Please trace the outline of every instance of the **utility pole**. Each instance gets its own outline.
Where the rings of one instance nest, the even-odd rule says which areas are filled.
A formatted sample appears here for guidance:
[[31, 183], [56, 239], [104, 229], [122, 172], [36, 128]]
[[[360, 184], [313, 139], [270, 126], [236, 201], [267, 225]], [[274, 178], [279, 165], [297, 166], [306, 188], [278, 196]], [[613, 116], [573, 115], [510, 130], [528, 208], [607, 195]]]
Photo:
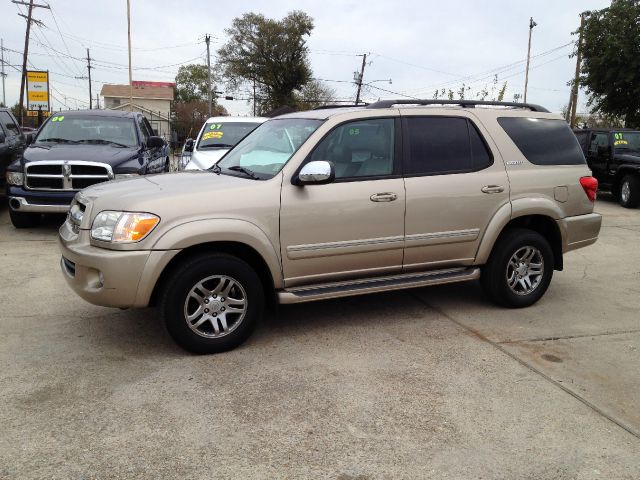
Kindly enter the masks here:
[[1, 71], [0, 75], [2, 78], [2, 91], [3, 97], [2, 95], [3, 100], [2, 103], [5, 107], [6, 105], [5, 86], [5, 78], [7, 75], [4, 70], [4, 54], [3, 39], [0, 39], [0, 57]]
[[364, 71], [366, 64], [366, 60], [367, 54], [362, 54], [363, 58], [360, 72], [355, 72], [355, 78], [357, 86], [358, 86], [357, 91], [355, 104], [358, 105], [360, 100], [361, 87], [362, 87]]
[[256, 82], [254, 77], [253, 82], [253, 115], [255, 118], [256, 114]]
[[580, 30], [576, 58], [576, 67], [574, 80], [572, 88], [570, 107], [571, 114], [570, 121], [570, 127], [574, 129], [576, 122], [576, 116], [578, 96], [580, 75], [582, 51], [583, 29], [585, 20], [587, 13], [584, 12], [580, 14]]
[[527, 101], [528, 77], [529, 73], [530, 58], [531, 48], [532, 30], [537, 24], [531, 16], [530, 18], [529, 31], [528, 48], [526, 68], [525, 75], [524, 98], [524, 103], [528, 102]]
[[87, 68], [88, 72], [89, 92], [89, 108], [91, 111], [92, 107], [92, 95], [91, 74], [91, 67], [90, 60], [89, 48], [87, 48]]
[[50, 9], [49, 5], [34, 4], [33, 0], [29, 0], [29, 3], [18, 0], [12, 0], [12, 3], [29, 6], [26, 18], [27, 20], [25, 38], [25, 44], [23, 54], [23, 62], [19, 103], [19, 113], [21, 126], [24, 124], [24, 111], [23, 107], [26, 78], [26, 73], [28, 54], [30, 30], [31, 24], [33, 20], [32, 13], [33, 8], [45, 8]]
[[211, 76], [210, 55], [210, 35], [206, 34], [205, 38], [207, 53], [207, 58], [208, 80], [208, 109], [209, 117], [213, 116], [212, 115], [212, 80]]
[[131, 52], [131, 32], [130, 9], [130, 0], [127, 0], [127, 16], [128, 38], [128, 53], [129, 75], [129, 107], [130, 111], [133, 111], [133, 104], [132, 100], [133, 94], [132, 75]]

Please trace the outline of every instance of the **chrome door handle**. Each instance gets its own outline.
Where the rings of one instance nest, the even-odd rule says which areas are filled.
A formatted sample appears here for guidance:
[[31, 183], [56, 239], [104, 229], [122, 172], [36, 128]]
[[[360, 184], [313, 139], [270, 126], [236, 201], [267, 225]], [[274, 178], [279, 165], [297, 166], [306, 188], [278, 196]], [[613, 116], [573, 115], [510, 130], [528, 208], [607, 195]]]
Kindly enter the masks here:
[[386, 192], [382, 193], [379, 193], [371, 195], [370, 200], [374, 202], [389, 202], [393, 201], [397, 199], [397, 194], [390, 192]]
[[484, 193], [500, 193], [504, 191], [504, 187], [500, 185], [489, 185], [482, 187], [481, 190]]

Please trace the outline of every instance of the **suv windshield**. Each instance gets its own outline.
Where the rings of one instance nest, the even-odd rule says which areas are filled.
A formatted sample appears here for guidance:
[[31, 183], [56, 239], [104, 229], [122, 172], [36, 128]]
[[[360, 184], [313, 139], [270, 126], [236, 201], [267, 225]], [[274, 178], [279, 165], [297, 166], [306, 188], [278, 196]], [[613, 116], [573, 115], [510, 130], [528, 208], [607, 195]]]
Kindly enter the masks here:
[[265, 122], [246, 137], [221, 160], [217, 165], [223, 169], [232, 171], [234, 175], [238, 172], [245, 176], [250, 176], [241, 170], [250, 170], [258, 179], [266, 179], [271, 178], [277, 174], [296, 151], [323, 122], [322, 120], [302, 119], [288, 118], [290, 119], [276, 119]]
[[134, 120], [130, 118], [125, 118], [89, 115], [85, 116], [75, 115], [66, 117], [62, 114], [57, 114], [52, 117], [42, 128], [37, 137], [35, 143], [99, 143], [130, 147], [137, 146], [138, 144]]
[[241, 139], [257, 127], [261, 123], [231, 122], [211, 122], [205, 124], [204, 128], [196, 146], [197, 149], [222, 148], [230, 148], [237, 144]]
[[640, 152], [640, 132], [632, 132], [626, 131], [624, 132], [616, 132], [613, 134], [614, 150], [623, 152], [626, 151]]

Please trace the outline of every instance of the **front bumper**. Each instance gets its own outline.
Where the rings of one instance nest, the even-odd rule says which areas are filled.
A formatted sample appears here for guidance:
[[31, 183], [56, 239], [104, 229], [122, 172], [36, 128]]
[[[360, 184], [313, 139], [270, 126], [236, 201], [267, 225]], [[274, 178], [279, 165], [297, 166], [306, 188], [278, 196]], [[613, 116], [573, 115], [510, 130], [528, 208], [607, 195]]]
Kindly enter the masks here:
[[10, 185], [7, 188], [7, 196], [9, 200], [9, 205], [12, 210], [21, 212], [44, 213], [65, 213], [69, 210], [71, 202], [77, 192], [33, 191], [27, 190], [22, 187]]
[[563, 254], [567, 252], [590, 245], [596, 242], [601, 228], [602, 219], [602, 215], [595, 213], [580, 215], [576, 216], [566, 217], [557, 221], [559, 227], [562, 235], [562, 248]]
[[60, 264], [63, 275], [69, 286], [83, 299], [95, 305], [124, 308], [147, 306], [159, 276], [178, 250], [159, 251], [141, 250], [128, 251], [122, 250], [112, 250], [96, 247], [90, 244], [88, 231], [82, 230], [75, 234], [67, 221], [59, 229], [59, 244], [62, 255]]

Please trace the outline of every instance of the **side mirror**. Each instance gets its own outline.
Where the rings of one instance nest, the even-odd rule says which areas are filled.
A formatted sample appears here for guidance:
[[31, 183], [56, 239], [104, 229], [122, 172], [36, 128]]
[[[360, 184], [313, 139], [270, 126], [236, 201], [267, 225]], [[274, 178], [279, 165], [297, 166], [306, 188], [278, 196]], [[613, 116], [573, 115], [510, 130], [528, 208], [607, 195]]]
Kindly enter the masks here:
[[335, 169], [333, 163], [329, 161], [312, 161], [303, 166], [303, 167], [292, 183], [300, 186], [312, 184], [325, 184], [333, 182], [335, 178]]
[[29, 146], [33, 141], [33, 134], [31, 133], [29, 133], [25, 135], [25, 142], [26, 146]]
[[609, 155], [610, 150], [609, 146], [602, 146], [602, 145], [597, 147], [597, 154], [600, 156], [605, 156]]
[[186, 152], [192, 152], [194, 147], [194, 140], [192, 139], [187, 139], [185, 143], [184, 150]]
[[164, 141], [161, 137], [155, 136], [150, 136], [147, 141], [147, 147], [150, 148], [160, 148], [164, 146]]

